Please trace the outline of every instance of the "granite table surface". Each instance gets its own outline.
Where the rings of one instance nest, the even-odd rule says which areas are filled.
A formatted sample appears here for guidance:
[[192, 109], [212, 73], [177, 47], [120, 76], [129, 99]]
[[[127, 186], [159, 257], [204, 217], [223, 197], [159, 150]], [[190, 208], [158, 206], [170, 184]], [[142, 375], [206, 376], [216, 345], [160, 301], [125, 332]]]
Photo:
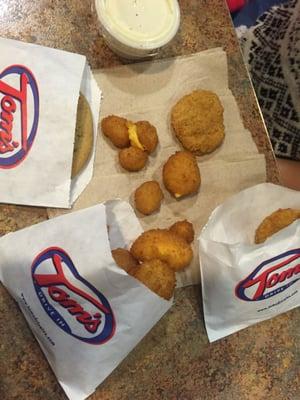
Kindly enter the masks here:
[[[103, 383], [91, 397], [92, 400], [153, 400], [157, 399], [204, 400], [258, 400], [268, 398], [275, 400], [300, 400], [300, 310], [294, 310], [270, 320], [251, 327], [213, 344], [209, 344], [204, 328], [200, 286], [192, 286], [176, 291], [174, 306]], [[39, 44], [84, 54], [93, 68], [111, 67], [123, 63], [106, 45], [98, 30], [96, 17], [91, 10], [91, 0], [0, 0], [0, 36]], [[248, 76], [242, 60], [238, 44], [225, 3], [221, 0], [179, 0], [182, 18], [179, 32], [171, 44], [158, 54], [157, 59], [194, 53], [209, 48], [221, 46], [227, 51], [228, 58], [230, 87], [236, 97], [245, 127], [250, 130], [260, 152], [265, 154], [267, 162], [267, 176], [269, 181], [277, 183], [278, 177], [272, 151]], [[61, 400], [66, 398], [16, 304], [0, 284], [0, 400]], [[0, 234], [4, 234], [46, 219], [46, 209], [1, 205], [0, 210]]]

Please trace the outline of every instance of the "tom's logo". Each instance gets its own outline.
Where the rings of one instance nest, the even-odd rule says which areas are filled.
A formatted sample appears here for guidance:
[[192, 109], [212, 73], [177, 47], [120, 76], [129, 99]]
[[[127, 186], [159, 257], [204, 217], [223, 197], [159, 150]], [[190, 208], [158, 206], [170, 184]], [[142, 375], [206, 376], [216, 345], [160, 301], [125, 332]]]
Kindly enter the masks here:
[[27, 155], [33, 143], [37, 130], [39, 115], [39, 96], [37, 84], [31, 71], [23, 65], [11, 65], [0, 73], [0, 168], [12, 168], [18, 165]]
[[42, 306], [48, 315], [59, 327], [72, 336], [87, 343], [94, 344], [102, 344], [110, 339], [113, 335], [115, 331], [115, 321], [113, 313], [109, 303], [105, 296], [101, 293], [86, 280], [79, 275], [71, 259], [63, 249], [52, 247], [45, 250], [38, 255], [33, 262], [32, 267], [32, 277], [35, 290]]
[[266, 299], [284, 291], [297, 282], [300, 278], [300, 249], [297, 249], [288, 251], [273, 258], [265, 261], [258, 266], [247, 278], [239, 282], [235, 290], [236, 297], [246, 301], [258, 301]]

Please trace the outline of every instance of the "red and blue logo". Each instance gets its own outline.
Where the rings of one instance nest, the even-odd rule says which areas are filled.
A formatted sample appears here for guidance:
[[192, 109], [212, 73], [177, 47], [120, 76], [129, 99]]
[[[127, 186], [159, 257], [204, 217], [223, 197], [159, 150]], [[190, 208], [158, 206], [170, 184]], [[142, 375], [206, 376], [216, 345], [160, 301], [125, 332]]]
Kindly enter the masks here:
[[16, 167], [20, 162], [24, 160], [31, 148], [37, 132], [39, 116], [39, 95], [37, 83], [31, 71], [23, 65], [12, 65], [3, 70], [0, 76], [0, 93], [1, 97], [0, 106], [0, 168], [7, 169]]
[[41, 304], [48, 316], [63, 330], [70, 335], [86, 343], [98, 345], [106, 342], [111, 339], [115, 331], [115, 320], [113, 312], [109, 303], [105, 296], [79, 274], [68, 254], [62, 248], [52, 247], [46, 249], [37, 256], [33, 262], [32, 267], [32, 277], [35, 290]]
[[247, 301], [259, 301], [267, 299], [284, 291], [296, 283], [300, 278], [300, 249], [295, 249], [286, 252], [263, 262], [248, 276], [237, 284], [235, 291], [235, 294], [239, 299]]

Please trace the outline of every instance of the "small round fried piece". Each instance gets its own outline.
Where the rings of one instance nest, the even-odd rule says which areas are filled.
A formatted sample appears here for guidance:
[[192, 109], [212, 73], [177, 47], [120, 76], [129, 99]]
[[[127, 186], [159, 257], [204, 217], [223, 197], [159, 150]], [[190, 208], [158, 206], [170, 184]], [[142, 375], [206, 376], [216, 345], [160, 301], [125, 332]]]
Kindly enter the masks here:
[[170, 226], [169, 230], [175, 234], [179, 235], [181, 237], [189, 243], [192, 243], [194, 239], [194, 231], [192, 223], [186, 220], [182, 220], [184, 221], [178, 221], [171, 226]]
[[220, 146], [225, 136], [224, 130], [223, 113], [223, 108], [219, 98], [215, 93], [205, 90], [196, 90], [180, 99], [172, 109], [171, 114], [171, 122], [176, 135], [179, 140], [185, 149], [193, 152], [198, 155], [210, 153]]
[[140, 142], [144, 148], [149, 154], [155, 151], [156, 148], [158, 143], [158, 137], [156, 128], [147, 121], [140, 121], [136, 122], [137, 135]]
[[179, 198], [188, 195], [193, 194], [198, 192], [201, 182], [201, 178], [199, 168], [196, 159], [191, 152], [184, 151], [179, 151], [172, 155], [171, 155], [163, 167], [163, 181], [166, 188], [175, 198]]
[[160, 208], [161, 202], [164, 196], [159, 184], [157, 181], [148, 181], [145, 182], [137, 188], [134, 195], [135, 205], [136, 209], [140, 212], [145, 215], [149, 215]]
[[137, 261], [128, 250], [121, 248], [117, 248], [112, 250], [112, 254], [113, 258], [117, 265], [128, 273], [130, 273], [130, 269], [131, 270], [135, 269], [139, 265]]
[[167, 300], [171, 299], [173, 295], [176, 281], [175, 273], [174, 270], [170, 269], [167, 264], [158, 259], [153, 259], [142, 263], [139, 268], [135, 269], [133, 276], [141, 282], [146, 286], [152, 291], [161, 297]]
[[131, 254], [139, 261], [148, 261], [154, 259], [158, 259], [167, 263], [169, 267], [175, 271], [182, 270], [188, 266], [192, 260], [193, 254], [191, 246], [182, 238], [166, 229], [154, 229], [144, 232], [135, 240], [130, 250]]
[[113, 115], [111, 115], [102, 119], [101, 124], [102, 131], [105, 136], [109, 138], [114, 145], [119, 148], [127, 148], [130, 144], [129, 137], [127, 125], [127, 119]]
[[291, 224], [296, 220], [300, 218], [300, 210], [291, 209], [290, 207], [286, 209], [279, 209], [274, 212], [265, 218], [261, 223], [256, 230], [255, 235], [255, 243], [258, 244], [262, 243], [269, 237]]
[[131, 172], [133, 172], [141, 170], [146, 164], [148, 157], [147, 153], [144, 151], [136, 147], [131, 146], [131, 147], [123, 149], [119, 151], [119, 161], [122, 167], [127, 170]]

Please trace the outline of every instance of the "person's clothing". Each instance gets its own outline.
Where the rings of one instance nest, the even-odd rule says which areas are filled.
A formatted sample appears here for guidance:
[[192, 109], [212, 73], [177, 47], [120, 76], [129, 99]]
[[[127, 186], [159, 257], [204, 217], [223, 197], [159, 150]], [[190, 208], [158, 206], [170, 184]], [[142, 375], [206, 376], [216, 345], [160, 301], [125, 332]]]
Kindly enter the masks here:
[[283, 4], [289, 0], [248, 0], [245, 4], [245, 6], [233, 14], [233, 20], [234, 26], [238, 28], [239, 26], [248, 27], [254, 26], [257, 20], [264, 12], [268, 11], [271, 7]]
[[235, 12], [240, 9], [246, 4], [246, 0], [227, 0], [227, 2], [230, 12]]
[[274, 151], [276, 156], [300, 161], [300, 0], [291, 0], [280, 6], [272, 8], [258, 19], [257, 24], [248, 30], [241, 40], [241, 44], [244, 56], [270, 136]]

